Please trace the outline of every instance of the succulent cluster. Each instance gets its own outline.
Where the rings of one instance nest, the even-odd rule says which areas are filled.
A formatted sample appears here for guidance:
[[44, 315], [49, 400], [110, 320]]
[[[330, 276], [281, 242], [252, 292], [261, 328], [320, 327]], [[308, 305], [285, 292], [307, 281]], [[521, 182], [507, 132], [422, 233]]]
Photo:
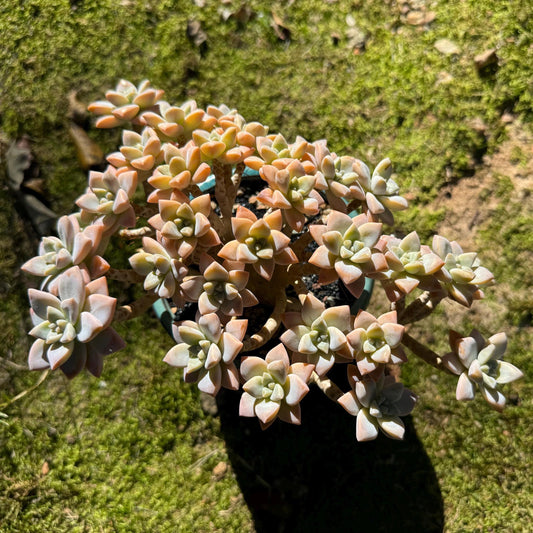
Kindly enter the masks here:
[[[144, 81], [137, 87], [123, 79], [104, 99], [89, 106], [101, 128], [124, 127], [121, 147], [107, 158], [109, 165], [104, 172], [90, 172], [88, 188], [75, 202], [81, 211], [59, 219], [56, 236], [42, 238], [38, 256], [23, 264], [24, 271], [43, 278], [40, 290], [30, 289], [34, 341], [28, 361], [31, 369], [60, 368], [70, 378], [85, 368], [100, 376], [103, 356], [118, 350], [124, 344], [109, 325], [141, 314], [160, 298], [171, 301], [178, 309], [188, 309], [196, 319], [177, 321], [172, 328], [175, 343], [163, 359], [169, 365], [183, 369], [184, 380], [215, 396], [221, 388], [242, 391], [240, 415], [258, 418], [264, 429], [277, 418], [296, 425], [301, 422], [300, 403], [313, 383], [326, 390], [327, 374], [335, 364], [345, 366], [351, 391], [329, 394], [356, 418], [356, 439], [373, 440], [380, 430], [392, 438], [403, 438], [404, 427], [400, 417], [410, 414], [417, 397], [396, 380], [393, 366], [408, 361], [404, 346], [431, 364], [459, 375], [458, 399], [472, 399], [476, 385], [492, 406], [502, 408], [504, 399], [497, 387], [520, 377], [520, 370], [500, 360], [505, 348], [505, 334], [494, 335], [487, 343], [476, 333], [463, 339], [454, 333], [451, 354], [441, 358], [406, 335], [404, 325], [427, 316], [441, 299], [449, 298], [467, 307], [483, 296], [482, 288], [491, 284], [494, 276], [480, 264], [476, 253], [465, 253], [458, 244], [436, 235], [431, 246], [422, 244], [416, 232], [400, 237], [384, 231], [394, 223], [394, 213], [407, 208], [388, 159], [380, 161], [372, 173], [359, 158], [331, 153], [325, 140], [311, 142], [299, 136], [292, 143], [259, 122], [248, 122], [235, 110], [223, 105], [200, 109], [193, 100], [176, 107], [162, 100], [163, 93]], [[357, 306], [368, 279], [382, 284], [392, 309], [377, 318]], [[103, 257], [116, 238], [138, 239], [139, 249], [128, 259], [132, 269], [113, 269]], [[106, 279], [142, 284], [146, 293], [140, 299], [120, 305], [108, 295]], [[344, 305], [328, 306], [311, 291], [336, 282], [350, 296]], [[255, 208], [239, 205], [241, 181], [255, 171]], [[308, 282], [316, 274], [318, 283]]]

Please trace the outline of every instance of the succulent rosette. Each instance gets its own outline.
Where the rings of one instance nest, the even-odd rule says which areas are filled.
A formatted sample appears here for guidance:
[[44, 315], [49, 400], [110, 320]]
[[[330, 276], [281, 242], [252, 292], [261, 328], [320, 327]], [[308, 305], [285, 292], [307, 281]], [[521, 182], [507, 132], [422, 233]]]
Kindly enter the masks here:
[[474, 399], [476, 387], [478, 388], [486, 401], [495, 409], [499, 411], [503, 410], [506, 402], [505, 396], [498, 390], [499, 386], [522, 378], [523, 374], [518, 368], [502, 359], [507, 347], [507, 337], [505, 333], [498, 333], [485, 340], [477, 330], [473, 330], [468, 337], [463, 337], [458, 333], [452, 330], [450, 334], [450, 344], [452, 351], [443, 357], [444, 364], [451, 371], [459, 376], [456, 392], [456, 399], [462, 401], [468, 401]]
[[75, 266], [60, 275], [58, 279], [58, 295], [34, 289], [29, 289], [30, 312], [34, 328], [28, 333], [37, 338], [30, 350], [28, 363], [31, 370], [41, 370], [49, 367], [53, 370], [59, 367], [70, 378], [75, 377], [84, 367], [95, 376], [100, 376], [103, 365], [103, 357], [124, 347], [124, 343], [115, 331], [109, 327], [113, 319], [116, 300], [108, 295], [106, 279], [102, 277], [87, 283], [79, 267]]
[[233, 165], [243, 161], [247, 157], [253, 153], [253, 148], [245, 146], [241, 146], [237, 145], [237, 127], [232, 126], [225, 129], [218, 127], [210, 131], [197, 129], [193, 133], [193, 139], [196, 145], [199, 146], [203, 161], [208, 161], [217, 160], [222, 163]]
[[436, 277], [449, 296], [459, 303], [467, 307], [471, 306], [473, 300], [480, 299], [484, 296], [482, 291], [479, 287], [490, 286], [494, 281], [494, 276], [488, 269], [482, 266], [475, 252], [465, 253], [457, 242], [453, 241], [451, 242], [439, 235], [435, 235], [433, 239], [432, 249], [444, 262], [443, 267], [436, 273]]
[[128, 259], [134, 271], [145, 277], [143, 288], [148, 291], [153, 291], [162, 298], [174, 298], [176, 303], [184, 303], [179, 284], [187, 273], [188, 270], [181, 260], [171, 257], [166, 250], [160, 243], [153, 239], [145, 236], [142, 241], [143, 248]]
[[301, 424], [301, 411], [299, 403], [309, 390], [307, 383], [313, 370], [313, 365], [304, 363], [294, 363], [290, 365], [289, 357], [283, 344], [279, 344], [268, 352], [265, 359], [253, 356], [247, 357], [242, 360], [240, 371], [245, 382], [243, 386], [244, 391], [241, 397], [239, 412], [240, 416], [259, 418], [262, 429], [266, 429], [277, 417], [286, 422], [294, 424]]
[[286, 265], [298, 262], [298, 258], [289, 246], [290, 238], [281, 232], [283, 223], [281, 211], [277, 210], [267, 214], [262, 218], [258, 220], [254, 213], [240, 205], [236, 212], [236, 217], [231, 219], [233, 232], [235, 239], [225, 244], [218, 254], [222, 258], [247, 264], [252, 264], [254, 269], [265, 279], [270, 280], [276, 264]]
[[279, 171], [275, 166], [267, 165], [261, 167], [260, 174], [270, 187], [258, 193], [257, 198], [269, 207], [281, 209], [288, 224], [294, 231], [302, 231], [307, 217], [318, 214], [320, 206], [324, 203], [321, 196], [315, 189], [317, 179], [315, 175], [307, 174], [305, 165], [295, 160]]
[[293, 144], [288, 144], [283, 135], [277, 134], [278, 135], [260, 136], [256, 137], [256, 151], [259, 156], [253, 155], [246, 158], [245, 163], [248, 167], [258, 171], [265, 165], [271, 165], [278, 169], [283, 169], [294, 160], [299, 160], [303, 158], [309, 147], [309, 143], [304, 139], [299, 136]]
[[365, 194], [358, 180], [359, 176], [354, 169], [356, 161], [353, 157], [347, 156], [338, 157], [334, 154], [330, 154], [325, 141], [314, 142], [315, 150], [314, 158], [318, 172], [324, 177], [326, 183], [324, 188], [328, 203], [333, 209], [346, 213], [346, 201], [353, 200], [365, 201]]
[[191, 383], [197, 383], [200, 390], [213, 396], [217, 394], [221, 387], [236, 391], [239, 387], [239, 373], [234, 363], [236, 357], [243, 345], [242, 340], [245, 334], [248, 320], [242, 319], [231, 319], [223, 328], [218, 316], [214, 314], [207, 314], [197, 318], [197, 321], [185, 321], [173, 325], [173, 334], [177, 343], [166, 355], [163, 360], [170, 365], [184, 369], [184, 381]]
[[339, 277], [350, 292], [356, 297], [360, 296], [364, 288], [365, 276], [386, 270], [387, 264], [384, 255], [378, 250], [374, 249], [381, 235], [382, 223], [370, 222], [364, 213], [353, 218], [337, 211], [332, 211], [328, 217], [326, 225], [311, 225], [309, 229], [314, 240], [320, 245], [315, 251], [309, 260], [310, 263], [323, 269], [318, 280], [322, 283], [331, 283]]
[[355, 160], [352, 168], [358, 175], [358, 181], [362, 187], [365, 193], [365, 202], [368, 209], [369, 217], [373, 220], [379, 220], [391, 226], [394, 222], [393, 211], [405, 210], [408, 206], [408, 201], [399, 194], [399, 187], [395, 181], [391, 178], [392, 170], [391, 160], [387, 158], [381, 161], [376, 167], [371, 176], [368, 166], [363, 162], [359, 160]]
[[135, 170], [139, 172], [139, 175], [147, 177], [152, 169], [163, 160], [163, 155], [161, 149], [161, 142], [157, 134], [152, 128], [146, 127], [141, 134], [128, 130], [124, 130], [122, 138], [123, 145], [120, 147], [119, 152], [112, 153], [107, 157], [107, 161], [112, 165], [117, 168], [119, 173], [128, 170]]
[[329, 371], [335, 362], [348, 362], [352, 360], [352, 356], [347, 340], [346, 335], [351, 329], [350, 309], [348, 305], [326, 308], [324, 304], [311, 294], [307, 294], [302, 300], [302, 312], [286, 312], [282, 317], [283, 324], [288, 328], [279, 338], [287, 348], [293, 352], [295, 358], [314, 365], [318, 375], [323, 376]]
[[380, 250], [384, 252], [388, 267], [387, 271], [380, 273], [379, 277], [390, 301], [398, 301], [404, 294], [408, 294], [416, 288], [437, 292], [441, 290], [435, 276], [444, 265], [444, 261], [427, 246], [421, 244], [418, 235], [415, 231], [409, 234], [401, 240], [392, 236], [383, 236], [377, 246]]
[[347, 339], [353, 350], [359, 372], [364, 375], [375, 371], [385, 364], [390, 363], [396, 364], [407, 361], [405, 354], [401, 345], [401, 340], [405, 329], [403, 325], [397, 323], [397, 312], [393, 311], [383, 314], [377, 318], [365, 311], [361, 310], [355, 319], [352, 331], [347, 335]]
[[121, 80], [117, 85], [115, 90], [106, 91], [106, 101], [98, 101], [91, 103], [88, 107], [89, 111], [100, 117], [96, 122], [96, 127], [101, 128], [111, 128], [125, 124], [129, 121], [136, 123], [141, 123], [138, 116], [142, 111], [147, 110], [153, 107], [163, 95], [164, 91], [151, 88], [148, 80], [142, 81], [138, 87], [126, 80]]
[[109, 166], [104, 173], [93, 171], [89, 172], [89, 187], [86, 192], [77, 199], [76, 204], [81, 210], [80, 218], [83, 223], [101, 225], [104, 229], [104, 236], [108, 236], [119, 227], [131, 227], [135, 225], [136, 221], [135, 213], [130, 201], [134, 194], [137, 186], [137, 174], [134, 170], [118, 174], [114, 168]]
[[405, 427], [400, 417], [408, 415], [413, 409], [417, 399], [416, 395], [406, 388], [402, 383], [396, 382], [393, 376], [381, 374], [379, 378], [375, 381], [369, 377], [360, 377], [357, 368], [350, 364], [348, 376], [353, 389], [340, 397], [338, 401], [348, 413], [356, 417], [356, 437], [358, 441], [367, 441], [376, 439], [380, 429], [388, 436], [395, 439], [403, 439]]
[[43, 238], [39, 245], [38, 255], [22, 265], [22, 270], [31, 274], [44, 278], [41, 288], [48, 286], [50, 291], [54, 292], [54, 281], [60, 273], [75, 265], [83, 265], [89, 268], [92, 277], [98, 277], [104, 274], [109, 268], [108, 263], [96, 253], [102, 240], [104, 228], [100, 226], [92, 225], [81, 230], [78, 219], [76, 215], [68, 215], [60, 218], [57, 223], [57, 230], [58, 236], [48, 236]]
[[202, 195], [191, 200], [177, 190], [174, 195], [175, 200], [159, 200], [159, 213], [148, 220], [149, 224], [157, 230], [163, 245], [172, 256], [178, 256], [185, 259], [199, 246], [207, 249], [220, 243], [218, 235], [212, 227], [208, 218], [211, 211], [211, 202], [209, 194]]
[[243, 312], [243, 308], [256, 305], [258, 301], [251, 291], [245, 288], [250, 274], [245, 271], [243, 263], [234, 263], [225, 261], [222, 265], [205, 253], [200, 258], [200, 270], [202, 275], [186, 277], [181, 286], [187, 300], [197, 302], [199, 310], [202, 315], [219, 312], [228, 316], [240, 316]]
[[199, 184], [206, 180], [211, 173], [211, 167], [206, 163], [202, 163], [200, 149], [191, 141], [181, 148], [179, 148], [172, 144], [166, 144], [164, 150], [164, 158], [165, 164], [158, 166], [151, 177], [147, 181], [155, 190], [149, 194], [147, 201], [151, 203], [156, 203], [160, 200], [165, 199], [172, 199], [172, 192], [184, 190], [192, 184]]
[[197, 104], [194, 100], [190, 100], [179, 106], [172, 106], [166, 102], [159, 102], [159, 114], [151, 111], [143, 112], [142, 118], [146, 124], [159, 131], [163, 140], [177, 141], [183, 139], [188, 142], [192, 137], [192, 132], [198, 128], [210, 131], [216, 123], [216, 119], [207, 115], [204, 110], [198, 108]]

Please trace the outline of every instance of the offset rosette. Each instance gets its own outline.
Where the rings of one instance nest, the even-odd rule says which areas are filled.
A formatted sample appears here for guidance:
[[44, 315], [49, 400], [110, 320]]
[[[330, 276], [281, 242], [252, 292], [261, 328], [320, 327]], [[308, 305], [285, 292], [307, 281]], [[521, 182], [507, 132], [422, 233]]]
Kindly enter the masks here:
[[469, 308], [474, 300], [483, 298], [483, 293], [479, 286], [490, 286], [494, 281], [494, 276], [489, 270], [482, 266], [475, 252], [469, 253], [465, 253], [457, 242], [454, 241], [450, 242], [442, 236], [434, 235], [432, 249], [444, 262], [443, 267], [437, 272], [435, 276], [449, 296], [459, 303]]
[[382, 272], [379, 277], [382, 281], [383, 286], [390, 301], [398, 301], [404, 294], [408, 294], [418, 287], [423, 290], [438, 292], [440, 288], [435, 276], [444, 265], [444, 261], [427, 246], [420, 244], [420, 240], [415, 230], [401, 240], [391, 236], [383, 236], [378, 244], [378, 248], [383, 250], [389, 268], [386, 272]]
[[206, 254], [203, 254], [200, 259], [200, 269], [202, 276], [190, 276], [185, 279], [181, 286], [187, 300], [197, 302], [201, 315], [218, 312], [228, 316], [237, 316], [242, 315], [244, 307], [256, 305], [258, 301], [251, 291], [245, 288], [249, 277], [249, 272], [244, 271], [244, 265], [240, 263], [233, 263], [225, 261], [222, 265]]
[[172, 256], [178, 256], [183, 259], [189, 256], [197, 246], [208, 248], [219, 244], [220, 240], [216, 231], [212, 228], [208, 218], [211, 211], [211, 202], [209, 193], [189, 200], [183, 193], [176, 192], [174, 196], [177, 200], [159, 200], [159, 213], [147, 220], [159, 233], [163, 245]]
[[239, 205], [235, 217], [231, 219], [232, 227], [236, 239], [229, 242], [219, 251], [218, 255], [225, 259], [253, 265], [254, 269], [265, 279], [270, 280], [276, 264], [286, 265], [298, 262], [298, 258], [289, 246], [290, 238], [281, 232], [283, 224], [281, 210], [275, 210], [258, 220], [254, 213]]
[[158, 164], [162, 161], [163, 157], [161, 149], [161, 142], [155, 131], [148, 127], [143, 130], [141, 134], [128, 130], [124, 130], [122, 138], [123, 145], [120, 147], [119, 152], [112, 153], [107, 157], [107, 161], [112, 165], [117, 168], [119, 173], [128, 170], [133, 170], [140, 171], [143, 175], [147, 177], [149, 172]]
[[215, 396], [222, 387], [234, 390], [239, 389], [239, 373], [233, 362], [243, 345], [242, 340], [245, 334], [248, 320], [230, 320], [223, 329], [219, 317], [215, 314], [208, 314], [198, 317], [197, 322], [185, 321], [173, 326], [173, 333], [177, 344], [164, 356], [164, 361], [169, 364], [184, 369], [184, 381], [191, 383], [197, 383], [200, 390], [208, 394]]
[[76, 204], [81, 210], [81, 219], [82, 223], [101, 225], [104, 229], [104, 236], [108, 236], [119, 227], [131, 227], [135, 225], [136, 221], [135, 213], [130, 201], [134, 194], [137, 186], [137, 174], [134, 170], [118, 174], [114, 168], [109, 166], [104, 173], [93, 171], [89, 172], [89, 187], [86, 192], [77, 199]]
[[197, 104], [194, 100], [190, 100], [179, 106], [172, 106], [166, 102], [159, 102], [159, 110], [160, 114], [150, 111], [144, 112], [141, 117], [147, 124], [156, 130], [159, 131], [163, 140], [176, 141], [179, 139], [184, 139], [188, 142], [192, 137], [192, 132], [198, 128], [210, 131], [216, 123], [216, 119], [207, 115], [204, 110], [198, 108]]
[[301, 231], [306, 221], [306, 217], [318, 214], [320, 206], [324, 203], [320, 195], [314, 188], [316, 184], [316, 177], [306, 173], [306, 166], [295, 159], [284, 168], [280, 170], [271, 165], [266, 165], [261, 168], [260, 174], [270, 187], [258, 193], [257, 198], [269, 207], [281, 209], [288, 224], [294, 231]]
[[163, 246], [155, 240], [145, 236], [142, 241], [143, 247], [140, 251], [129, 258], [129, 261], [134, 271], [145, 277], [144, 284], [144, 289], [148, 291], [153, 291], [162, 298], [174, 298], [176, 303], [183, 303], [183, 297], [180, 290], [179, 284], [189, 270], [185, 267], [181, 260], [171, 257]]
[[443, 357], [444, 363], [448, 369], [460, 376], [457, 386], [456, 393], [457, 400], [464, 401], [473, 400], [477, 386], [485, 399], [495, 410], [502, 411], [506, 402], [504, 395], [498, 390], [499, 386], [522, 378], [523, 374], [518, 368], [511, 364], [501, 360], [507, 346], [507, 337], [505, 333], [498, 333], [492, 336], [486, 341], [477, 330], [473, 330], [468, 337], [463, 337], [458, 333], [452, 330], [450, 334], [450, 345], [453, 351]]
[[349, 369], [348, 378], [353, 389], [342, 396], [338, 401], [345, 409], [350, 414], [357, 417], [356, 424], [356, 437], [358, 441], [368, 441], [376, 438], [380, 429], [388, 436], [395, 439], [403, 439], [405, 427], [400, 417], [408, 415], [414, 407], [417, 397], [401, 383], [395, 382], [394, 377], [382, 375], [375, 381], [369, 377], [361, 378], [355, 366], [351, 365]]
[[353, 330], [346, 336], [353, 350], [359, 372], [363, 375], [373, 372], [385, 364], [390, 363], [396, 364], [407, 361], [401, 342], [405, 327], [397, 323], [397, 312], [393, 311], [386, 313], [377, 318], [365, 311], [360, 310], [354, 322]]
[[365, 163], [359, 160], [354, 161], [353, 169], [358, 175], [358, 180], [365, 193], [365, 198], [364, 202], [368, 208], [368, 214], [370, 219], [375, 220], [380, 220], [386, 224], [393, 225], [394, 223], [393, 211], [405, 210], [409, 205], [406, 199], [399, 195], [399, 187], [395, 181], [391, 178], [392, 168], [390, 158], [385, 158], [376, 167], [371, 177], [369, 169]]
[[354, 200], [365, 201], [365, 194], [358, 180], [359, 176], [356, 171], [356, 159], [348, 156], [337, 157], [335, 154], [331, 154], [328, 149], [325, 141], [319, 141], [314, 143], [315, 149], [315, 154], [314, 159], [319, 173], [324, 177], [325, 183], [324, 187], [327, 200], [331, 208], [346, 213], [346, 201]]
[[202, 163], [200, 149], [193, 142], [189, 142], [183, 148], [179, 148], [172, 144], [166, 144], [164, 148], [164, 158], [165, 164], [157, 167], [154, 173], [147, 181], [155, 190], [148, 196], [147, 201], [151, 203], [156, 203], [160, 200], [165, 199], [165, 200], [172, 199], [172, 192], [184, 190], [192, 184], [197, 184], [201, 183], [207, 179], [211, 172], [210, 166], [206, 163]]
[[124, 347], [124, 342], [110, 326], [115, 311], [116, 299], [108, 296], [106, 279], [102, 277], [86, 284], [84, 277], [79, 267], [75, 266], [63, 273], [58, 279], [58, 295], [33, 289], [28, 291], [31, 307], [30, 316], [35, 327], [28, 333], [37, 339], [31, 347], [28, 360], [30, 369], [39, 370], [49, 367], [53, 370], [59, 367], [71, 379], [84, 368], [97, 377], [101, 375], [103, 364], [103, 357]]
[[309, 260], [310, 263], [323, 269], [320, 274], [319, 281], [323, 283], [330, 283], [340, 277], [347, 289], [356, 297], [360, 296], [364, 288], [365, 276], [386, 270], [387, 264], [382, 253], [373, 249], [380, 238], [382, 223], [370, 222], [364, 213], [353, 218], [337, 211], [332, 211], [327, 220], [327, 225], [312, 225], [309, 229], [314, 240], [320, 245]]
[[278, 345], [269, 351], [264, 360], [254, 356], [244, 358], [241, 364], [240, 370], [245, 382], [243, 386], [244, 392], [241, 398], [239, 412], [241, 416], [249, 417], [258, 416], [262, 429], [266, 429], [277, 417], [286, 422], [294, 424], [301, 424], [301, 412], [299, 403], [309, 390], [307, 383], [313, 370], [313, 365], [302, 363], [295, 363], [291, 365], [286, 350], [282, 344]]
[[265, 165], [271, 165], [278, 169], [283, 169], [294, 160], [299, 160], [303, 158], [309, 148], [309, 143], [304, 139], [298, 136], [294, 144], [288, 144], [282, 134], [263, 136], [257, 136], [256, 143], [256, 149], [259, 157], [254, 155], [246, 158], [245, 163], [248, 167], [258, 171]]
[[352, 356], [347, 340], [346, 335], [351, 329], [350, 309], [348, 305], [326, 308], [324, 304], [311, 294], [307, 294], [303, 299], [301, 313], [295, 312], [284, 313], [282, 317], [283, 323], [288, 329], [281, 335], [280, 339], [288, 349], [292, 351], [295, 357], [309, 363], [313, 364], [318, 375], [323, 376], [329, 371], [335, 362], [348, 362], [352, 360]]
[[39, 245], [38, 255], [22, 265], [22, 270], [39, 277], [45, 277], [41, 288], [47, 286], [51, 292], [55, 292], [57, 276], [69, 268], [76, 265], [89, 268], [90, 276], [94, 278], [102, 275], [109, 269], [109, 265], [103, 258], [96, 254], [101, 243], [104, 230], [103, 226], [92, 225], [81, 230], [78, 219], [76, 215], [68, 215], [60, 218], [57, 223], [58, 237], [51, 236], [43, 237]]
[[148, 80], [142, 81], [138, 87], [126, 80], [121, 80], [118, 84], [115, 90], [106, 91], [106, 101], [98, 101], [91, 103], [88, 107], [89, 111], [101, 117], [96, 122], [96, 127], [101, 128], [111, 128], [123, 125], [130, 121], [136, 124], [142, 123], [139, 117], [140, 113], [153, 107], [160, 99], [163, 95], [164, 91], [151, 88]]
[[222, 163], [233, 165], [243, 161], [247, 157], [253, 153], [253, 148], [237, 145], [237, 127], [232, 126], [225, 129], [219, 127], [209, 131], [197, 129], [193, 133], [193, 139], [196, 145], [201, 149], [202, 160], [207, 161], [217, 160]]

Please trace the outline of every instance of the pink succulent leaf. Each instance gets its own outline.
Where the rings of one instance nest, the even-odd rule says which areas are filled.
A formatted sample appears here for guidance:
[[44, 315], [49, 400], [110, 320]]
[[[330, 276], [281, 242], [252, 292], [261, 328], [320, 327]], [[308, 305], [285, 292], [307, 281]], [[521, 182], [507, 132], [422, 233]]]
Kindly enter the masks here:
[[285, 397], [285, 401], [287, 405], [292, 406], [298, 404], [302, 399], [309, 391], [308, 387], [302, 379], [298, 376], [294, 374], [289, 374], [287, 378], [289, 383], [287, 387], [287, 391]]
[[376, 419], [370, 415], [367, 408], [361, 408], [357, 415], [356, 424], [356, 437], [358, 441], [363, 442], [373, 440], [376, 438], [379, 432], [378, 427], [379, 427]]
[[267, 364], [265, 360], [255, 356], [249, 356], [242, 359], [240, 371], [244, 379], [247, 381], [253, 377], [261, 375], [265, 372], [267, 368]]
[[282, 404], [279, 411], [278, 416], [282, 421], [293, 424], [297, 425], [301, 425], [301, 411], [300, 404], [290, 405], [286, 404]]
[[276, 417], [280, 409], [280, 403], [268, 400], [263, 399], [256, 401], [254, 408], [255, 415], [259, 418], [259, 420], [265, 424], [272, 422]]
[[239, 407], [239, 415], [246, 417], [255, 417], [255, 412], [254, 408], [256, 400], [255, 398], [246, 392], [242, 393], [240, 402]]
[[405, 427], [402, 421], [399, 417], [386, 417], [382, 418], [377, 418], [377, 421], [380, 428], [386, 435], [393, 439], [402, 440], [404, 436], [405, 432]]
[[42, 370], [47, 368], [50, 366], [48, 361], [44, 358], [47, 346], [44, 340], [39, 338], [35, 340], [30, 349], [28, 359], [28, 365], [30, 370]]
[[54, 370], [63, 364], [71, 355], [74, 349], [75, 342], [73, 341], [67, 344], [54, 343], [49, 346], [46, 355], [51, 369]]

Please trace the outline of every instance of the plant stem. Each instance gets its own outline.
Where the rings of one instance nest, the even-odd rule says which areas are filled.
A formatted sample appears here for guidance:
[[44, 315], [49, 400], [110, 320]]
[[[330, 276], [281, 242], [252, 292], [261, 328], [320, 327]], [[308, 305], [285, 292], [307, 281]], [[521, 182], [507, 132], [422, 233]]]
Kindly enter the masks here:
[[121, 306], [116, 310], [114, 317], [114, 322], [120, 322], [128, 320], [139, 316], [145, 312], [159, 297], [157, 294], [146, 294], [134, 302], [129, 304]]
[[444, 297], [444, 295], [432, 293], [426, 291], [415, 300], [406, 308], [399, 311], [398, 316], [398, 323], [404, 324], [404, 325], [416, 322], [430, 315], [435, 309], [438, 304]]
[[411, 350], [411, 352], [424, 361], [432, 366], [449, 374], [455, 375], [449, 369], [444, 366], [442, 358], [436, 353], [412, 337], [405, 331], [402, 337], [402, 344]]
[[128, 240], [139, 239], [145, 236], [152, 236], [155, 232], [153, 228], [146, 226], [138, 228], [130, 229], [123, 229], [119, 231], [119, 236], [124, 239]]
[[331, 400], [335, 402], [344, 394], [342, 390], [333, 382], [327, 378], [320, 378], [316, 372], [313, 372], [311, 375], [310, 382], [316, 384], [325, 395]]
[[141, 282], [144, 278], [141, 275], [134, 271], [129, 269], [116, 269], [111, 267], [106, 274], [106, 278], [118, 281], [125, 282], [132, 284]]
[[242, 352], [252, 351], [262, 346], [271, 339], [273, 335], [280, 326], [281, 314], [285, 311], [287, 300], [284, 291], [277, 294], [275, 306], [270, 317], [259, 331], [246, 340], [243, 345]]

